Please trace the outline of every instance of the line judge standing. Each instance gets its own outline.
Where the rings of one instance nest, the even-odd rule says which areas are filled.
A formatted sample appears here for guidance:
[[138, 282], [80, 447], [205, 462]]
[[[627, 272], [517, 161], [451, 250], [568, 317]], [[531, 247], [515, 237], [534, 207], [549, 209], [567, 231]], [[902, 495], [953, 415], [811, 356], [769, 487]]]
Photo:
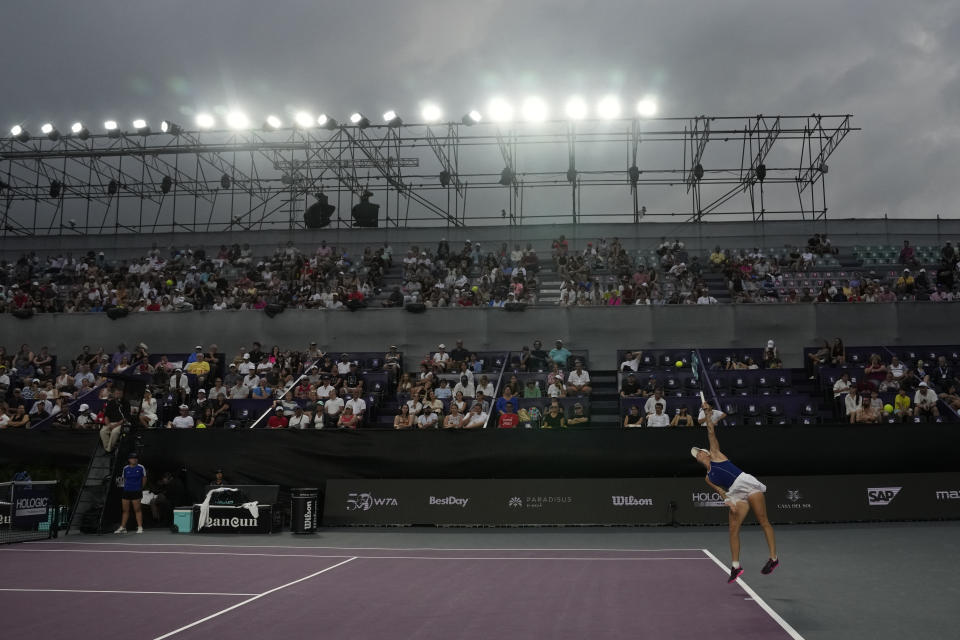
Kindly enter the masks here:
[[119, 534], [127, 534], [127, 524], [131, 507], [132, 505], [137, 525], [137, 534], [143, 534], [143, 520], [141, 506], [141, 501], [143, 494], [143, 488], [146, 478], [145, 468], [138, 462], [138, 455], [135, 451], [128, 454], [128, 465], [123, 468], [123, 490], [121, 494], [122, 514], [120, 526], [114, 533]]

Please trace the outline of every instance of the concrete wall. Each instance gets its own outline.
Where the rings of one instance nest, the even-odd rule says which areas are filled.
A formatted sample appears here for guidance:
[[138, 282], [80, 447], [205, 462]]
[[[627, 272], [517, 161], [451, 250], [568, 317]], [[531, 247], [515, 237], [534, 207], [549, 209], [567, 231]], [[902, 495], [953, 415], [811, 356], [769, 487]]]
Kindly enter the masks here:
[[441, 341], [449, 345], [461, 338], [469, 349], [518, 349], [538, 336], [547, 344], [560, 337], [573, 349], [589, 349], [592, 369], [615, 368], [615, 353], [618, 348], [655, 347], [762, 347], [770, 337], [776, 340], [787, 366], [802, 366], [802, 349], [820, 339], [841, 336], [848, 345], [960, 344], [960, 304], [898, 303], [888, 304], [729, 305], [550, 309], [539, 308], [520, 313], [489, 309], [435, 309], [419, 315], [397, 310], [370, 309], [357, 312], [288, 310], [271, 319], [261, 312], [245, 311], [135, 314], [115, 321], [102, 314], [49, 314], [21, 321], [9, 315], [0, 315], [0, 343], [12, 351], [22, 342], [36, 348], [47, 344], [55, 354], [74, 356], [83, 344], [111, 349], [119, 342], [146, 342], [153, 353], [187, 351], [194, 345], [215, 343], [229, 355], [258, 339], [267, 349], [275, 343], [285, 348], [304, 348], [313, 340], [326, 350], [378, 350], [395, 343], [411, 358], [418, 358]]
[[540, 251], [548, 249], [553, 238], [564, 233], [576, 248], [582, 248], [586, 242], [602, 237], [619, 237], [629, 249], [657, 247], [661, 237], [680, 237], [693, 252], [709, 251], [718, 244], [726, 248], [777, 247], [787, 244], [805, 244], [808, 237], [817, 232], [827, 232], [836, 246], [850, 246], [858, 244], [901, 244], [903, 239], [910, 239], [915, 245], [936, 244], [960, 240], [960, 220], [952, 219], [846, 219], [829, 221], [731, 222], [677, 223], [645, 222], [638, 224], [568, 224], [483, 227], [380, 229], [343, 229], [210, 233], [144, 234], [43, 236], [0, 240], [0, 258], [12, 259], [29, 250], [44, 254], [72, 253], [78, 255], [90, 250], [105, 251], [112, 257], [142, 257], [153, 245], [162, 249], [196, 247], [216, 248], [222, 244], [249, 243], [258, 256], [268, 253], [290, 240], [303, 249], [312, 252], [322, 239], [333, 245], [355, 248], [380, 244], [388, 239], [396, 248], [418, 243], [434, 246], [442, 238], [447, 238], [453, 246], [461, 246], [466, 239], [482, 243], [486, 251], [503, 243], [530, 242]]

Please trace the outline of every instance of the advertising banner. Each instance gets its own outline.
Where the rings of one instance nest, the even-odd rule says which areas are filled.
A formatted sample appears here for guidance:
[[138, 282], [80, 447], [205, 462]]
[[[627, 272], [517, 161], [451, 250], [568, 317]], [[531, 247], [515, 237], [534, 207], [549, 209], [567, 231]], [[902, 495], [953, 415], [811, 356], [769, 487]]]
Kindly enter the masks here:
[[47, 522], [49, 515], [48, 509], [55, 507], [54, 500], [54, 490], [57, 482], [51, 481], [41, 482], [13, 482], [12, 512], [12, 525], [14, 529], [25, 530], [36, 530], [39, 524]]
[[[268, 505], [259, 505], [255, 513], [246, 507], [210, 506], [206, 521], [196, 527], [196, 533], [271, 533], [273, 507]], [[200, 506], [194, 506], [194, 522], [199, 523], [200, 513]]]
[[[637, 479], [330, 480], [326, 483], [324, 525], [430, 524], [435, 525], [588, 525], [725, 524], [730, 510], [719, 495], [700, 478], [643, 478]], [[761, 478], [768, 488], [765, 495], [768, 517], [775, 523], [960, 518], [960, 474], [927, 474], [865, 475]]]

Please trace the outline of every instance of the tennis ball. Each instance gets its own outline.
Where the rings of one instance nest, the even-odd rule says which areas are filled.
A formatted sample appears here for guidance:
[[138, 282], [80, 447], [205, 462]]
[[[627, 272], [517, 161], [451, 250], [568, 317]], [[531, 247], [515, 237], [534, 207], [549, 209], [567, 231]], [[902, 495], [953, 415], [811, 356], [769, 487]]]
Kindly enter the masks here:
[[479, 288], [476, 284], [471, 287], [471, 291], [475, 293], [479, 292]]
[[198, 423], [196, 426], [197, 429], [205, 429], [206, 427], [206, 425], [205, 424], [201, 422], [202, 423]]
[[682, 360], [678, 360], [675, 362], [675, 366], [678, 368], [682, 368], [684, 363], [683, 362]]
[[166, 285], [169, 286], [173, 286], [174, 283], [172, 279], [167, 279], [166, 281]]
[[889, 414], [889, 413], [893, 413], [894, 409], [894, 407], [890, 404], [885, 404], [884, 407], [884, 411]]

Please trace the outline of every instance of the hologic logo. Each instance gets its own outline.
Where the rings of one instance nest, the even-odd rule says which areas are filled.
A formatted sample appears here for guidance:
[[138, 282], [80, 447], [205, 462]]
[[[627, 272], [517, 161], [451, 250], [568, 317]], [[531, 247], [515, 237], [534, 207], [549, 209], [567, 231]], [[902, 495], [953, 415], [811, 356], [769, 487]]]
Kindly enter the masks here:
[[726, 505], [721, 495], [717, 492], [703, 491], [694, 491], [691, 498], [694, 507], [725, 507]]
[[14, 513], [19, 516], [28, 516], [43, 515], [46, 513], [49, 501], [48, 497], [35, 497], [33, 498], [19, 498], [15, 500], [15, 506]]
[[902, 487], [885, 487], [883, 488], [868, 488], [867, 491], [868, 504], [871, 506], [887, 506], [898, 494], [901, 491]]
[[639, 498], [632, 496], [611, 496], [613, 506], [654, 506], [654, 501], [650, 498]]
[[458, 506], [462, 508], [466, 507], [469, 500], [468, 498], [459, 498], [454, 496], [450, 496], [441, 498], [430, 496], [429, 501], [429, 505], [452, 506]]
[[398, 506], [398, 502], [396, 498], [389, 497], [383, 498], [378, 498], [367, 492], [359, 493], [353, 492], [348, 494], [346, 502], [348, 511], [353, 511], [357, 510], [364, 511], [368, 511], [377, 506], [394, 507]]
[[936, 493], [936, 500], [960, 500], [960, 490], [937, 490]]
[[241, 518], [237, 517], [229, 518], [210, 518], [208, 517], [204, 525], [206, 527], [226, 527], [230, 528], [251, 527], [256, 527], [258, 524], [258, 518]]

